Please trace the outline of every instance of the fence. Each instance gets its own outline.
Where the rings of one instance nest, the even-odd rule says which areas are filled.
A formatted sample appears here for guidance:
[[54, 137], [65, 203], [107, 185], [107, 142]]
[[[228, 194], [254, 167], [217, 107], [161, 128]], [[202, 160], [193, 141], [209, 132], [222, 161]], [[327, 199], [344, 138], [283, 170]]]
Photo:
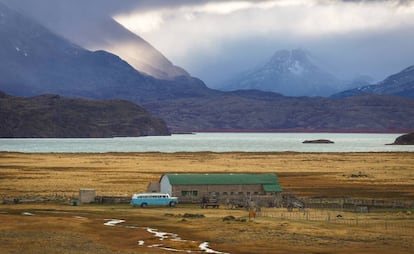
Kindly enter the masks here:
[[95, 203], [102, 204], [126, 204], [130, 203], [131, 199], [131, 196], [96, 196], [95, 199]]
[[393, 216], [381, 217], [383, 215], [369, 216], [352, 213], [342, 213], [338, 211], [317, 209], [306, 209], [302, 210], [288, 211], [285, 209], [268, 209], [260, 212], [259, 216], [282, 220], [303, 221], [309, 221], [344, 225], [355, 227], [363, 227], [369, 230], [376, 230], [397, 231], [403, 234], [414, 234], [414, 221], [411, 212], [403, 212], [395, 213]]
[[414, 201], [400, 200], [389, 200], [367, 199], [361, 199], [349, 198], [343, 197], [345, 198], [316, 198], [302, 199], [306, 207], [311, 208], [325, 208], [336, 209], [340, 210], [341, 209], [352, 210], [358, 207], [365, 207], [369, 209], [384, 208], [398, 208], [407, 209], [414, 208]]

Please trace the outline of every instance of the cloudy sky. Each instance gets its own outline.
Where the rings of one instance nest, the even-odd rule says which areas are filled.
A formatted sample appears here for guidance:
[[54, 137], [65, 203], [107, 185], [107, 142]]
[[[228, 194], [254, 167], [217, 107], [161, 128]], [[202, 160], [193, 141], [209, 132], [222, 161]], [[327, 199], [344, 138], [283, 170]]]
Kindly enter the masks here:
[[277, 50], [299, 48], [307, 50], [336, 74], [345, 78], [360, 74], [367, 74], [379, 80], [414, 63], [414, 3], [410, 1], [347, 1], [325, 0], [290, 0], [242, 1], [174, 1], [174, 4], [163, 5], [161, 1], [147, 5], [114, 15], [116, 20], [151, 43], [175, 63], [184, 67], [194, 75], [200, 77], [212, 86], [232, 74], [252, 67], [266, 60]]
[[[367, 74], [378, 80], [414, 64], [414, 1], [374, 0], [367, 1], [347, 0], [280, 0], [254, 1], [248, 0], [230, 1], [186, 0], [174, 1], [164, 0], [65, 0], [72, 8], [62, 9], [74, 12], [80, 8], [90, 16], [99, 15], [110, 16], [127, 28], [142, 37], [158, 49], [175, 64], [184, 68], [192, 74], [204, 80], [209, 86], [213, 86], [244, 70], [249, 69], [265, 61], [277, 50], [300, 48], [307, 50], [333, 73], [343, 78], [347, 78], [361, 74]], [[27, 5], [36, 5], [29, 8], [56, 8], [56, 0], [18, 0]]]

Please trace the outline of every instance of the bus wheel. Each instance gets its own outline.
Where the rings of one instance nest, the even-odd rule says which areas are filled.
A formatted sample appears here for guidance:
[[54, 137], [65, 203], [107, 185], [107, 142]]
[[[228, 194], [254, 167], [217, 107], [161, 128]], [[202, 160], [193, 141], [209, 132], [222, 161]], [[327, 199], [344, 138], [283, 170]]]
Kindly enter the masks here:
[[171, 207], [175, 207], [176, 206], [176, 202], [172, 201], [169, 203], [170, 208]]
[[142, 203], [141, 206], [142, 208], [146, 208], [148, 206], [147, 203]]

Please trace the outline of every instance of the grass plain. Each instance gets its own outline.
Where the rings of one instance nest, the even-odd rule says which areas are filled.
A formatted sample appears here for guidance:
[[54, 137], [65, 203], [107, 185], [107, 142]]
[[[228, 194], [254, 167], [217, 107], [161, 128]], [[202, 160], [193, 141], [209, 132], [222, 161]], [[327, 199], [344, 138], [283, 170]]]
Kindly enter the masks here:
[[[245, 210], [215, 209], [201, 209], [194, 205], [180, 205], [176, 208], [133, 209], [126, 205], [92, 205], [70, 206], [66, 203], [52, 203], [0, 205], [0, 253], [172, 253], [166, 247], [182, 250], [198, 250], [198, 245], [207, 240], [213, 250], [230, 253], [411, 253], [413, 248], [414, 230], [413, 210], [385, 210], [362, 214], [340, 211], [342, 220], [336, 220], [337, 211], [321, 210], [309, 212], [332, 219], [312, 220], [301, 219], [301, 212], [290, 213], [282, 209], [263, 209], [263, 215], [251, 221], [223, 221], [222, 217], [230, 215], [243, 219], [248, 215]], [[0, 153], [0, 197], [7, 198], [13, 197], [26, 198], [53, 196], [76, 197], [80, 188], [95, 188], [98, 195], [131, 195], [136, 192], [145, 191], [148, 183], [157, 181], [163, 173], [198, 172], [275, 172], [284, 190], [300, 197], [344, 197], [386, 199], [412, 201], [414, 197], [414, 157], [412, 153], [222, 153], [200, 152], [196, 153], [121, 153], [89, 154], [40, 154]], [[174, 233], [189, 241], [160, 240], [148, 231], [148, 227]], [[105, 219], [125, 219], [125, 222], [113, 227], [104, 225]], [[204, 214], [206, 218], [183, 218], [184, 213]], [[149, 247], [162, 242], [163, 247]], [[137, 241], [144, 241], [145, 245], [139, 245]]]

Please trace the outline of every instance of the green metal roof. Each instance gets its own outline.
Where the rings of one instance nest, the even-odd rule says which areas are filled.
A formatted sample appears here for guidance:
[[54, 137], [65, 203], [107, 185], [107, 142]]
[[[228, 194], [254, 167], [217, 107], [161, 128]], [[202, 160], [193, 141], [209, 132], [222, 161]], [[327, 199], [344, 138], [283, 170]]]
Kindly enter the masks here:
[[263, 185], [263, 188], [265, 192], [281, 192], [282, 190], [281, 186], [278, 184], [274, 184], [276, 185]]
[[277, 175], [273, 173], [267, 174], [165, 174], [168, 178], [171, 185], [247, 185], [260, 184], [264, 186], [274, 186], [268, 191], [282, 191], [278, 181]]

